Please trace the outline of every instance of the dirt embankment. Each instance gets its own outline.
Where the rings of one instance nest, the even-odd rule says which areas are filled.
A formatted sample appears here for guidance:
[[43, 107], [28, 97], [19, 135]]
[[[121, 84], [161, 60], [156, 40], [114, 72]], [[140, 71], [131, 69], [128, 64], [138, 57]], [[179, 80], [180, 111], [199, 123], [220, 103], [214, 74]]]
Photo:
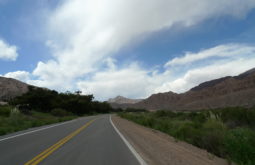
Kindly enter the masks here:
[[148, 164], [149, 165], [228, 165], [229, 163], [225, 160], [217, 157], [211, 154], [204, 150], [198, 148], [189, 144], [175, 140], [174, 138], [158, 131], [148, 128], [139, 125], [122, 118], [113, 115], [112, 119], [115, 125], [126, 138], [130, 143]]

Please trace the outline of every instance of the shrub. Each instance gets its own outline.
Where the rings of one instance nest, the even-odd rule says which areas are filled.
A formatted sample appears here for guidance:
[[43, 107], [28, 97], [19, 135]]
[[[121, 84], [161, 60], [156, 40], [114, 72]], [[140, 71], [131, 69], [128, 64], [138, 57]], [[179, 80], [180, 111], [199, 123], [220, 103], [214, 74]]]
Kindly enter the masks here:
[[232, 160], [241, 165], [254, 165], [255, 163], [255, 115], [255, 109], [235, 108], [226, 108], [217, 110], [198, 112], [179, 112], [177, 113], [169, 111], [160, 111], [144, 113], [119, 113], [120, 116], [137, 123], [166, 133], [176, 138], [187, 142], [204, 149], [218, 156]]
[[55, 116], [62, 117], [66, 116], [71, 115], [71, 113], [66, 111], [66, 110], [58, 108], [54, 109], [51, 111], [51, 114]]
[[241, 126], [255, 126], [255, 119], [254, 121], [255, 115], [255, 109], [247, 109], [239, 107], [235, 107], [237, 108], [226, 108], [214, 111], [214, 113], [217, 113], [221, 120], [225, 123], [232, 123], [230, 124], [236, 127]]
[[8, 119], [8, 124], [11, 126], [18, 128], [22, 126], [26, 121], [23, 115], [16, 110], [12, 110], [10, 117]]
[[191, 119], [195, 122], [198, 123], [202, 123], [206, 122], [209, 117], [208, 113], [194, 113], [197, 115], [193, 115], [195, 116]]
[[155, 117], [171, 117], [172, 118], [176, 116], [177, 115], [173, 112], [169, 111], [160, 110], [155, 112]]
[[186, 122], [184, 123], [178, 127], [174, 135], [174, 136], [181, 140], [188, 141], [188, 142], [193, 144], [197, 143], [198, 138], [199, 140], [200, 133], [198, 129], [197, 131], [197, 129], [193, 127], [191, 122]]
[[2, 116], [6, 117], [10, 116], [11, 111], [11, 107], [7, 106], [0, 106], [0, 116]]
[[215, 154], [215, 155], [223, 157], [225, 154], [223, 148], [223, 142], [226, 130], [227, 130], [225, 126], [222, 122], [215, 119], [210, 119], [205, 122], [200, 130], [201, 132], [199, 141], [196, 141], [196, 146], [198, 146], [205, 149], [210, 152]]
[[12, 128], [8, 127], [0, 127], [0, 135], [4, 135], [8, 133], [13, 132]]
[[238, 128], [236, 129], [230, 130], [225, 138], [224, 143], [226, 150], [226, 151], [230, 158], [236, 162], [236, 163], [246, 165], [254, 165], [255, 163], [255, 132], [251, 130], [244, 128]]
[[170, 121], [166, 120], [157, 120], [159, 121], [155, 122], [154, 127], [154, 129], [160, 130], [160, 131], [168, 133], [168, 132], [172, 126]]

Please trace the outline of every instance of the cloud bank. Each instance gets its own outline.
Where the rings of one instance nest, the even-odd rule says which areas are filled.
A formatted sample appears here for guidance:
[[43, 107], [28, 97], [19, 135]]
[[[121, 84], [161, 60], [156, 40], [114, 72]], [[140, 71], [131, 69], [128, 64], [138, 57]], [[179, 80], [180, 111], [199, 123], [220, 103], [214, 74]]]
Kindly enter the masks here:
[[[149, 71], [142, 68], [135, 63], [128, 66], [123, 69], [115, 67], [116, 68], [95, 73], [93, 77], [86, 81], [81, 81], [78, 83], [79, 89], [95, 94], [99, 99], [104, 99], [118, 95], [121, 95], [133, 98], [144, 98], [149, 96], [154, 93], [173, 91], [173, 92], [180, 93], [184, 92], [197, 85], [203, 82], [226, 76], [235, 76], [248, 70], [255, 67], [255, 47], [235, 44], [235, 47], [231, 44], [229, 45], [224, 45], [218, 46], [192, 54], [199, 57], [203, 56], [205, 61], [207, 53], [222, 47], [227, 48], [217, 52], [220, 54], [225, 54], [226, 58], [216, 60], [209, 63], [207, 65], [190, 68], [180, 75], [177, 67], [166, 68], [164, 72], [160, 72], [155, 69]], [[236, 52], [242, 52], [237, 56], [234, 55], [232, 49], [234, 48]], [[216, 58], [219, 54], [215, 54]], [[212, 56], [208, 56], [207, 58], [213, 57]], [[196, 60], [191, 62], [196, 63]], [[224, 51], [226, 50], [230, 50], [232, 51]], [[233, 59], [232, 56], [236, 56]]]
[[197, 53], [187, 52], [184, 56], [180, 57], [177, 57], [167, 62], [165, 66], [168, 67], [179, 65], [187, 64], [198, 61], [206, 59], [212, 57], [222, 57], [220, 58], [226, 57], [230, 57], [234, 58], [238, 56], [243, 56], [244, 54], [247, 56], [249, 56], [254, 55], [255, 49], [255, 47], [242, 44], [228, 44], [226, 45], [221, 45], [205, 50], [201, 51]]
[[2, 60], [6, 60], [15, 61], [17, 58], [18, 57], [17, 48], [16, 46], [10, 45], [4, 41], [0, 39], [0, 59]]
[[[255, 0], [185, 0], [185, 2], [177, 0], [159, 0], [155, 1], [141, 0], [65, 0], [49, 14], [46, 24], [47, 40], [45, 43], [51, 50], [52, 54], [52, 59], [48, 61], [40, 61], [32, 73], [34, 79], [28, 81], [36, 85], [62, 90], [82, 89], [84, 93], [91, 93], [95, 94], [96, 98], [101, 100], [118, 95], [122, 95], [135, 98], [140, 97], [145, 97], [155, 92], [160, 92], [172, 90], [176, 92], [182, 92], [202, 81], [230, 74], [237, 74], [252, 67], [250, 61], [243, 57], [249, 55], [254, 52], [254, 47], [240, 44], [226, 45], [222, 45], [198, 52], [189, 53], [171, 60], [165, 64], [166, 68], [163, 72], [156, 69], [150, 69], [142, 68], [136, 60], [122, 67], [118, 66], [118, 61], [115, 60], [117, 52], [126, 47], [142, 41], [155, 32], [165, 29], [171, 29], [172, 26], [177, 25], [186, 28], [198, 24], [204, 20], [216, 17], [226, 16], [238, 19], [242, 19], [249, 11], [255, 7]], [[173, 66], [190, 63], [216, 56], [225, 58], [226, 69], [223, 68], [221, 74], [215, 69], [219, 67], [219, 64], [211, 63], [210, 66], [203, 66], [199, 68], [189, 68], [184, 75], [176, 75]], [[245, 66], [232, 70], [230, 68], [237, 64]], [[234, 59], [230, 54], [238, 54], [243, 53]]]
[[16, 72], [11, 72], [7, 73], [4, 75], [3, 75], [4, 77], [16, 79], [24, 82], [28, 82], [29, 81], [31, 77], [30, 78], [30, 73], [25, 71], [14, 71]]

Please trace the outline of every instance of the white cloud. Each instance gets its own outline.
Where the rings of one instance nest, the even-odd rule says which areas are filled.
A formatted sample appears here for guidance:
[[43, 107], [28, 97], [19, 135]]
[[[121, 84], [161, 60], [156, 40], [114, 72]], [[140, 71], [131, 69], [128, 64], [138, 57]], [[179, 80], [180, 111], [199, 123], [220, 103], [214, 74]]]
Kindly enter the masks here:
[[104, 64], [106, 59], [113, 58], [114, 53], [124, 47], [140, 40], [154, 32], [167, 28], [171, 28], [174, 24], [178, 24], [187, 27], [198, 23], [208, 18], [226, 15], [241, 19], [251, 9], [255, 7], [255, 1], [253, 0], [196, 0], [186, 0], [185, 2], [177, 0], [160, 0], [154, 1], [140, 0], [66, 0], [49, 15], [48, 26], [48, 40], [47, 45], [52, 48], [53, 56], [52, 60], [45, 62], [39, 62], [36, 69], [34, 70], [33, 75], [38, 77], [35, 83], [41, 86], [45, 86], [53, 88], [62, 89], [75, 88], [74, 83], [77, 79], [81, 79], [89, 74], [95, 74]]
[[[117, 95], [121, 95], [126, 97], [135, 98], [144, 98], [154, 93], [173, 91], [173, 92], [180, 93], [184, 92], [197, 85], [203, 82], [227, 76], [235, 76], [248, 70], [255, 67], [255, 56], [247, 56], [247, 54], [243, 54], [235, 58], [229, 58], [218, 60], [208, 65], [204, 66], [196, 67], [192, 69], [188, 69], [183, 75], [178, 75], [178, 68], [175, 68], [176, 73], [172, 72], [171, 69], [166, 69], [162, 74], [155, 69], [149, 71], [142, 68], [136, 63], [130, 65], [123, 68], [117, 68], [112, 62], [109, 69], [95, 73], [90, 79], [86, 80], [82, 80], [77, 83], [77, 86], [85, 93], [91, 93], [95, 95], [97, 99], [104, 100], [110, 97], [114, 97]], [[235, 47], [237, 52], [244, 49], [241, 45]], [[211, 48], [203, 52], [206, 52], [215, 48]], [[197, 53], [201, 55], [201, 52]]]
[[208, 66], [201, 67], [192, 69], [187, 71], [184, 75], [184, 76], [180, 77], [173, 81], [167, 82], [166, 82], [161, 86], [156, 88], [155, 92], [162, 92], [173, 91], [179, 93], [180, 93], [184, 92], [197, 85], [206, 81], [207, 81], [227, 76], [235, 76], [248, 70], [255, 67], [255, 57], [251, 57], [253, 58], [241, 58], [233, 60], [224, 61], [220, 61], [220, 60], [215, 63]]
[[[54, 81], [46, 83], [39, 79], [31, 79], [32, 75], [28, 72], [24, 71], [9, 72], [3, 76], [6, 77], [14, 78], [30, 84], [45, 87], [56, 89], [55, 86], [62, 84], [63, 88], [57, 88], [63, 90], [74, 89], [74, 88], [82, 90], [86, 94], [94, 94], [95, 98], [101, 100], [106, 100], [111, 97], [115, 97], [117, 95], [133, 98], [145, 98], [154, 93], [171, 91], [179, 93], [184, 92], [197, 85], [203, 82], [227, 76], [234, 76], [255, 67], [255, 56], [247, 56], [248, 52], [245, 53], [232, 59], [230, 55], [225, 59], [218, 60], [206, 66], [202, 66], [187, 70], [183, 75], [179, 75], [178, 68], [168, 67], [164, 72], [160, 72], [155, 68], [148, 70], [141, 68], [139, 62], [134, 62], [128, 65], [119, 68], [116, 64], [117, 61], [111, 58], [107, 58], [103, 62], [105, 66], [103, 70], [94, 73], [84, 79], [73, 81], [68, 79], [64, 80], [65, 77], [64, 72], [56, 77], [55, 74], [51, 74], [51, 68], [59, 69], [55, 61], [51, 61], [51, 66], [46, 70], [35, 70], [33, 74], [39, 74], [49, 77], [42, 77], [45, 79], [51, 79]], [[235, 46], [237, 53], [244, 49], [245, 45]], [[207, 52], [215, 48], [210, 48], [210, 49], [202, 51]], [[46, 64], [40, 63], [37, 65], [44, 65]], [[197, 53], [201, 55], [201, 52]], [[171, 71], [174, 69], [175, 72]], [[217, 46], [216, 48], [222, 46]]]
[[16, 71], [14, 72], [10, 72], [5, 74], [4, 77], [11, 78], [13, 78], [21, 81], [26, 82], [30, 80], [30, 73], [25, 71]]
[[191, 53], [189, 52], [185, 54], [185, 55], [181, 57], [177, 57], [173, 59], [166, 63], [165, 67], [179, 65], [187, 64], [192, 63], [197, 61], [206, 59], [212, 57], [232, 57], [241, 56], [245, 54], [246, 56], [255, 55], [255, 47], [253, 46], [241, 44], [228, 44], [226, 45], [221, 45], [211, 48], [212, 49], [203, 50], [197, 53]]
[[78, 81], [77, 86], [85, 93], [91, 93], [95, 95], [97, 99], [104, 100], [110, 97], [114, 97], [120, 95], [127, 97], [134, 98], [143, 98], [149, 96], [154, 91], [155, 87], [160, 85], [163, 82], [169, 79], [170, 73], [166, 72], [163, 74], [157, 74], [155, 70], [151, 71], [145, 70], [139, 67], [138, 63], [133, 63], [128, 66], [124, 68], [119, 69], [114, 66], [114, 69], [111, 68], [107, 70], [95, 73], [91, 79], [83, 81]]
[[105, 99], [110, 97], [114, 97], [118, 95], [120, 95], [128, 97], [140, 97], [146, 93], [146, 87], [147, 89], [149, 84], [145, 85], [147, 77], [147, 71], [143, 70], [136, 65], [132, 65], [128, 67], [123, 69], [118, 70], [114, 69], [104, 71], [95, 73], [95, 75], [93, 75], [92, 79], [85, 81], [81, 81], [77, 83], [77, 84], [79, 88], [80, 89], [86, 93], [92, 93], [100, 99]]
[[4, 60], [8, 60], [15, 61], [18, 56], [17, 49], [17, 47], [16, 46], [10, 45], [2, 40], [0, 38], [0, 59]]

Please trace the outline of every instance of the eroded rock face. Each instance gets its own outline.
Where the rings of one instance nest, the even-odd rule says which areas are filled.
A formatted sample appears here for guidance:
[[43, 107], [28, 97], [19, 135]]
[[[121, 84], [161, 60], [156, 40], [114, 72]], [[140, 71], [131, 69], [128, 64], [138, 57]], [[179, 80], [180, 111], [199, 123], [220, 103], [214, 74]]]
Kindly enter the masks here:
[[7, 101], [13, 98], [21, 95], [29, 91], [28, 85], [20, 81], [10, 78], [0, 77], [0, 101]]
[[238, 106], [247, 107], [251, 107], [255, 105], [255, 69], [252, 69], [238, 76], [232, 77], [226, 77], [206, 82], [199, 85], [193, 88], [189, 91], [185, 93], [178, 94], [171, 92], [155, 94], [144, 100], [138, 103], [134, 104], [129, 104], [119, 105], [119, 107], [124, 108], [130, 107], [131, 108], [142, 108], [150, 110], [157, 110], [161, 109], [170, 110], [191, 110], [212, 109], [226, 107], [233, 107]]

